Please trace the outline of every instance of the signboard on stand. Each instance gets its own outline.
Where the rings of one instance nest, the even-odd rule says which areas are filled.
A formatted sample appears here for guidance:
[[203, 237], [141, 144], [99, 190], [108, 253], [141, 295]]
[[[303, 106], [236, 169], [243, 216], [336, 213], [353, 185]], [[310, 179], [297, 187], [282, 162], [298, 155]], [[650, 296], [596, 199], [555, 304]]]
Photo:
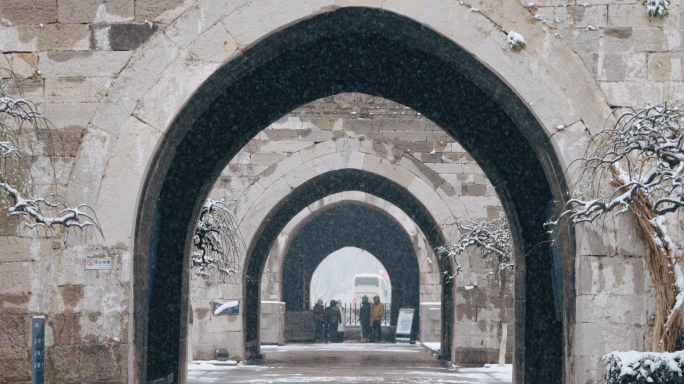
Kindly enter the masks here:
[[411, 337], [412, 324], [414, 316], [414, 309], [410, 308], [400, 308], [397, 324], [396, 333], [395, 339], [396, 343], [410, 343]]

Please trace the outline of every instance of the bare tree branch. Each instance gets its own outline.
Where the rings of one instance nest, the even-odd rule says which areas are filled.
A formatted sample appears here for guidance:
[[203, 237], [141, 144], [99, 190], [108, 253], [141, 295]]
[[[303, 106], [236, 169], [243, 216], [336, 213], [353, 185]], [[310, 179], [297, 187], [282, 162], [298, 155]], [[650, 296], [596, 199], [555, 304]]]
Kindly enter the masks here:
[[222, 200], [218, 201], [207, 199], [202, 209], [199, 221], [194, 235], [194, 250], [192, 256], [192, 269], [195, 277], [203, 276], [215, 282], [234, 281], [235, 277], [239, 271], [242, 251], [244, 247], [244, 242], [239, 231], [238, 224], [230, 206]]
[[[21, 218], [24, 225], [29, 228], [41, 227], [48, 229], [77, 227], [81, 229], [93, 227], [102, 235], [101, 229], [90, 206], [86, 204], [81, 204], [74, 207], [56, 193], [55, 156], [53, 137], [60, 135], [52, 124], [38, 112], [32, 101], [10, 95], [11, 90], [21, 93], [20, 83], [9, 67], [0, 69], [0, 199], [9, 217], [15, 216]], [[37, 192], [30, 166], [38, 157], [47, 157], [52, 167], [52, 182], [50, 187], [54, 191], [42, 197], [36, 197]]]

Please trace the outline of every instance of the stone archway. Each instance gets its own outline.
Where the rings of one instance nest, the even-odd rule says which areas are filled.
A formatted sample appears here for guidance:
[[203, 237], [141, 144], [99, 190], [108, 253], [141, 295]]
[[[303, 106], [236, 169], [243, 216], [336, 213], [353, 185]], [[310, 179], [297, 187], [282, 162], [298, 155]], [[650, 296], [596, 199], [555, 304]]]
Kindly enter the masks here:
[[[559, 162], [544, 129], [523, 101], [492, 72], [448, 39], [401, 16], [376, 10], [353, 8], [338, 10], [303, 21], [263, 39], [237, 60], [233, 60], [214, 74], [195, 94], [171, 126], [157, 149], [142, 191], [136, 227], [135, 356], [140, 379], [164, 377], [171, 373], [180, 374], [184, 339], [164, 338], [169, 334], [186, 335], [188, 274], [184, 272], [193, 227], [203, 198], [229, 159], [255, 134], [271, 122], [301, 104], [326, 95], [352, 90], [382, 96], [402, 103], [420, 111], [455, 137], [483, 168], [498, 191], [514, 232], [516, 247], [516, 309], [519, 325], [516, 329], [516, 379], [520, 382], [558, 382], [564, 365], [572, 364], [572, 351], [569, 345], [574, 327], [574, 244], [570, 233], [566, 234], [564, 272], [566, 282], [564, 327], [553, 322], [553, 301], [545, 294], [550, 278], [543, 247], [534, 247], [544, 240], [545, 202], [552, 199], [562, 202], [566, 190]], [[149, 259], [156, 259], [164, 262], [157, 265], [156, 275], [149, 275]], [[247, 269], [260, 267], [250, 259], [247, 263]], [[155, 285], [149, 296], [145, 295], [152, 280]]]
[[[414, 308], [417, 316], [419, 305], [419, 295], [420, 267], [410, 239], [400, 226], [391, 219], [377, 210], [360, 205], [348, 204], [331, 208], [319, 214], [303, 227], [292, 240], [283, 264], [283, 300], [287, 305], [288, 310], [310, 309], [310, 302], [304, 302], [299, 292], [310, 289], [310, 281], [314, 271], [327, 256], [339, 249], [350, 246], [366, 250], [377, 258], [385, 267], [389, 274], [395, 278], [392, 294], [392, 312], [391, 324], [395, 326], [399, 308]], [[305, 282], [303, 277], [309, 277]]]
[[348, 191], [328, 196], [312, 204], [292, 218], [279, 235], [269, 254], [265, 273], [269, 277], [262, 279], [261, 290], [262, 300], [271, 300], [275, 297], [283, 298], [283, 280], [282, 273], [284, 261], [293, 240], [306, 225], [312, 220], [329, 209], [345, 205], [360, 205], [380, 212], [401, 227], [401, 231], [407, 235], [413, 246], [413, 251], [417, 256], [420, 273], [420, 302], [441, 302], [441, 288], [437, 289], [441, 282], [437, 256], [419, 227], [401, 210], [385, 200], [371, 194], [357, 191]]
[[[359, 191], [379, 197], [391, 203], [404, 212], [424, 233], [429, 244], [433, 249], [445, 243], [440, 227], [424, 205], [417, 200], [409, 191], [392, 181], [372, 173], [353, 169], [343, 169], [335, 171], [327, 172], [302, 184], [278, 202], [265, 218], [249, 246], [247, 253], [247, 265], [244, 272], [244, 307], [243, 318], [246, 354], [252, 357], [260, 355], [259, 330], [259, 309], [261, 281], [263, 270], [274, 242], [283, 229], [301, 210], [327, 196], [344, 191]], [[453, 285], [449, 277], [452, 273], [452, 266], [448, 259], [442, 258], [438, 264], [441, 276], [442, 296], [442, 354], [448, 356], [451, 350], [453, 315]], [[414, 280], [412, 285], [408, 283], [405, 291], [409, 297], [405, 301], [417, 307], [419, 301], [418, 286], [418, 272], [417, 259], [407, 238], [408, 243], [404, 245], [404, 253], [414, 257], [403, 257], [407, 263], [416, 263], [415, 274], [407, 273], [406, 277]], [[392, 232], [406, 235], [398, 225]], [[394, 223], [387, 216], [377, 213], [389, 223]], [[334, 246], [329, 250], [340, 248]]]

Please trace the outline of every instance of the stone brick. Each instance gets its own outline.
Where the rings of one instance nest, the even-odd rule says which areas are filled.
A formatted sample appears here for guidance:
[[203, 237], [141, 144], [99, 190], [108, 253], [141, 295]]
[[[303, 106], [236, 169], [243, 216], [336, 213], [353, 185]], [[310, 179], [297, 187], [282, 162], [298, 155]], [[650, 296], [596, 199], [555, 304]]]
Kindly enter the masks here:
[[394, 143], [395, 147], [399, 149], [412, 155], [421, 152], [428, 152], [428, 153], [432, 151], [433, 143], [431, 142], [414, 142], [396, 141]]
[[156, 21], [164, 13], [184, 5], [184, 0], [137, 0], [135, 3], [135, 20], [138, 22], [144, 22], [145, 20]]
[[611, 295], [639, 295], [650, 294], [652, 290], [648, 287], [652, 283], [643, 258], [639, 257], [617, 256], [613, 257], [599, 256], [578, 256], [577, 285], [577, 294], [591, 296], [600, 294]]
[[620, 4], [636, 4], [639, 2], [636, 0], [582, 0], [582, 4], [595, 5]]
[[663, 102], [664, 89], [662, 84], [649, 82], [603, 82], [598, 84], [605, 95], [607, 100], [611, 106], [630, 107], [642, 107], [646, 105], [652, 105], [659, 104]]
[[64, 314], [57, 314], [52, 316], [47, 323], [52, 329], [55, 345], [72, 345], [81, 343], [80, 322], [81, 313], [66, 313]]
[[0, 316], [0, 349], [9, 348], [26, 348], [30, 347], [31, 320], [30, 316]]
[[156, 24], [151, 27], [146, 24], [112, 24], [109, 28], [109, 42], [111, 50], [116, 51], [130, 51], [135, 50], [152, 36], [158, 28]]
[[361, 132], [367, 139], [377, 141], [382, 141], [386, 142], [391, 141], [426, 141], [426, 132], [416, 131], [399, 131], [379, 132], [376, 131], [372, 132]]
[[600, 48], [601, 33], [599, 29], [594, 31], [583, 29], [560, 29], [558, 32], [563, 39], [570, 47], [573, 51], [580, 55], [595, 53], [599, 52]]
[[0, 238], [0, 262], [19, 261], [31, 261], [30, 250], [30, 240], [26, 238], [10, 237]]
[[37, 69], [38, 65], [38, 56], [33, 53], [13, 53], [4, 55], [9, 59], [9, 64], [15, 76], [19, 79], [24, 79], [30, 77], [34, 74]]
[[39, 68], [44, 78], [65, 77], [112, 77], [118, 74], [126, 64], [131, 56], [131, 52], [41, 52], [39, 59]]
[[218, 23], [196, 39], [189, 48], [190, 52], [199, 59], [208, 62], [217, 62], [221, 63], [225, 61], [234, 54], [238, 47], [225, 29], [222, 24]]
[[76, 24], [85, 23], [115, 23], [129, 21], [133, 20], [134, 14], [134, 0], [59, 0], [58, 19], [60, 23], [65, 24], [72, 23]]
[[677, 53], [679, 54], [652, 54], [648, 56], [648, 79], [654, 81], [681, 81], [684, 77], [684, 73], [682, 67], [682, 61], [684, 55]]
[[596, 28], [601, 28], [607, 26], [607, 6], [603, 5], [588, 6], [578, 5], [570, 5], [566, 7], [543, 7], [538, 9], [537, 14], [544, 20], [546, 20], [548, 25], [558, 28], [586, 28], [591, 25]]
[[649, 19], [646, 14], [643, 4], [612, 4], [608, 6], [608, 26], [614, 27], [645, 28], [649, 27]]
[[599, 69], [599, 79], [610, 81], [619, 81], [645, 79], [646, 77], [646, 54], [605, 54], [601, 62], [601, 66]]
[[0, 20], [3, 20], [11, 26], [46, 24], [57, 22], [57, 16], [58, 12], [56, 0], [5, 0], [0, 3]]
[[102, 78], [53, 78], [45, 80], [45, 95], [49, 103], [93, 103], [100, 102], [106, 95], [111, 85], [112, 79], [104, 77]]
[[681, 30], [670, 30], [655, 28], [634, 28], [634, 47], [636, 52], [655, 52], [678, 51], [681, 49]]
[[[39, 110], [44, 116], [50, 120], [52, 124], [59, 129], [75, 130], [86, 127], [92, 118], [99, 104], [95, 103], [68, 103], [66, 104], [45, 104], [40, 106]], [[69, 141], [71, 138], [67, 138]]]
[[0, 292], [7, 294], [12, 293], [18, 293], [29, 292], [31, 289], [31, 280], [29, 275], [28, 264], [27, 262], [7, 262], [3, 263], [0, 263]]
[[31, 295], [28, 293], [22, 293], [18, 294], [12, 294], [0, 295], [0, 315], [29, 315], [28, 306], [29, 301]]
[[31, 382], [30, 355], [30, 348], [18, 348], [0, 348], [0, 360], [3, 364], [0, 364], [0, 382]]
[[606, 53], [624, 53], [633, 51], [634, 47], [633, 28], [615, 27], [611, 27], [603, 29], [603, 39], [602, 50]]
[[85, 377], [104, 382], [121, 382], [121, 367], [127, 364], [121, 364], [122, 353], [121, 349], [126, 347], [120, 344], [106, 345], [102, 343], [93, 343], [91, 344], [69, 345], [56, 346], [46, 350], [46, 379], [57, 382], [73, 382]]
[[584, 323], [577, 323], [575, 326], [576, 344], [576, 356], [592, 356], [599, 357], [616, 350], [621, 351], [628, 351], [633, 350], [642, 351], [649, 347], [650, 343], [644, 339], [644, 327], [636, 326], [625, 327], [624, 325]]
[[89, 49], [89, 29], [87, 25], [73, 24], [64, 25], [58, 24], [48, 24], [43, 27], [35, 26], [31, 26], [0, 28], [0, 50], [7, 52], [12, 51], [77, 51]]

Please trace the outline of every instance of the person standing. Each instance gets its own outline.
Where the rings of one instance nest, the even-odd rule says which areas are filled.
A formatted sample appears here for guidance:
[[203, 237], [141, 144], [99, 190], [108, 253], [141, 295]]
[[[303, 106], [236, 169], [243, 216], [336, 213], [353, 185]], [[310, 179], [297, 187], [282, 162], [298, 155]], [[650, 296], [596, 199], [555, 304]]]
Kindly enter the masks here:
[[371, 307], [367, 296], [362, 296], [362, 304], [360, 310], [359, 317], [359, 321], [361, 325], [362, 329], [362, 338], [359, 342], [370, 342], [369, 338], [371, 337], [371, 320], [370, 322], [371, 314]]
[[380, 302], [380, 298], [377, 294], [374, 298], [374, 303], [371, 309], [371, 314], [370, 325], [371, 323], [373, 328], [372, 337], [374, 342], [381, 342], [381, 324], [382, 316], [384, 312], [384, 305]]
[[320, 340], [326, 341], [325, 340], [324, 328], [326, 320], [325, 310], [323, 306], [323, 301], [319, 299], [313, 309], [313, 316], [315, 328], [315, 341]]
[[336, 301], [331, 299], [330, 306], [325, 310], [326, 312], [327, 325], [326, 330], [327, 338], [328, 342], [336, 342], [338, 335], [338, 324], [341, 323], [341, 314], [339, 310], [336, 305]]

